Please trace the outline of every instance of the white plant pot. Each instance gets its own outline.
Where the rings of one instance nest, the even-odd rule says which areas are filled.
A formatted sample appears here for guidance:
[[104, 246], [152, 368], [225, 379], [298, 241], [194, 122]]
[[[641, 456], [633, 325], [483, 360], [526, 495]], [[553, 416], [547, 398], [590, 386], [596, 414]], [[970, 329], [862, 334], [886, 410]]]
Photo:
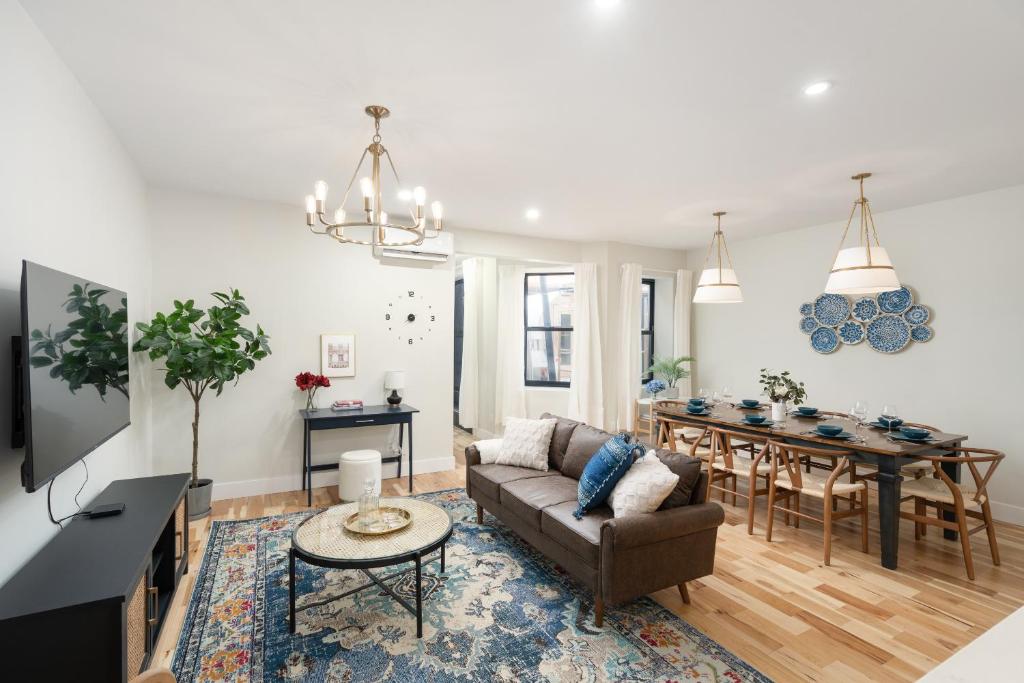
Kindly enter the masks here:
[[675, 399], [679, 397], [679, 387], [670, 387], [659, 393], [659, 399]]
[[771, 410], [771, 418], [773, 422], [783, 422], [787, 414], [787, 404], [783, 401], [778, 402], [773, 402]]

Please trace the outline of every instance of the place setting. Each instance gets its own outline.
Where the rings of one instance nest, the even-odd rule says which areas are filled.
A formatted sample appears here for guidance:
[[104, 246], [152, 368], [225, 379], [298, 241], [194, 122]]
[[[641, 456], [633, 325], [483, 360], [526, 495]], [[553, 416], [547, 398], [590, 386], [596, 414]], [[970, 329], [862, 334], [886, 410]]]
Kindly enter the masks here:
[[875, 420], [866, 423], [869, 427], [885, 432], [886, 439], [894, 443], [930, 443], [935, 440], [930, 429], [918, 426], [905, 424], [904, 420], [899, 417], [897, 408], [890, 404], [883, 406], [882, 413]]
[[826, 416], [819, 414], [819, 408], [808, 406], [797, 406], [796, 408], [788, 413], [792, 417], [809, 419], [822, 420], [827, 419]]

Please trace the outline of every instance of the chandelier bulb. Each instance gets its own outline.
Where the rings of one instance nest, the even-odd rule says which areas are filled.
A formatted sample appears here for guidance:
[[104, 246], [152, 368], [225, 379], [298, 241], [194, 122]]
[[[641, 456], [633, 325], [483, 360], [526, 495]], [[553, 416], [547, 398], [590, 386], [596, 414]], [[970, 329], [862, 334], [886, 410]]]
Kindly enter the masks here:
[[413, 195], [416, 205], [421, 207], [425, 205], [426, 197], [426, 192], [425, 188], [421, 186], [416, 186], [413, 191]]
[[386, 225], [388, 222], [388, 216], [387, 212], [383, 211], [380, 212], [379, 223], [381, 225]]
[[316, 200], [314, 195], [307, 195], [305, 198], [306, 213], [311, 216], [316, 213]]
[[443, 204], [439, 201], [433, 201], [431, 207], [432, 217], [436, 220], [443, 219]]
[[346, 217], [346, 212], [344, 208], [338, 208], [334, 214], [334, 221], [336, 225], [344, 224]]
[[374, 193], [373, 181], [368, 177], [364, 177], [360, 179], [360, 187], [363, 197], [368, 199], [373, 197]]
[[316, 200], [321, 202], [325, 201], [327, 195], [328, 187], [327, 182], [320, 180], [315, 183], [314, 188], [314, 196]]

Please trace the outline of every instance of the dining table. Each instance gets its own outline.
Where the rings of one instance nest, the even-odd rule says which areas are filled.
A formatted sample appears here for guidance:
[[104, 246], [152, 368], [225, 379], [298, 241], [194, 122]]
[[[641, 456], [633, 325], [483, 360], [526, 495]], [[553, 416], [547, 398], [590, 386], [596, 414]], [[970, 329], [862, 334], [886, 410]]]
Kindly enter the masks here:
[[[791, 443], [853, 451], [851, 459], [859, 464], [870, 464], [877, 468], [877, 484], [882, 566], [888, 569], [898, 569], [898, 557], [902, 467], [925, 455], [932, 456], [949, 454], [951, 448], [959, 446], [969, 437], [964, 435], [933, 431], [928, 442], [911, 442], [894, 439], [891, 431], [859, 424], [850, 418], [831, 414], [804, 416], [791, 411], [784, 419], [767, 426], [756, 426], [745, 421], [744, 415], [769, 412], [770, 406], [762, 404], [755, 408], [747, 408], [738, 403], [725, 402], [709, 403], [707, 414], [698, 415], [688, 412], [686, 400], [663, 400], [655, 403], [653, 411], [658, 425], [659, 442], [663, 425], [668, 447], [675, 450], [675, 426], [700, 427], [715, 426], [739, 433]], [[854, 436], [844, 439], [830, 438], [813, 431], [822, 422], [841, 425]], [[961, 481], [959, 464], [942, 462], [943, 471], [955, 482]], [[946, 530], [944, 537], [955, 540], [958, 532]]]

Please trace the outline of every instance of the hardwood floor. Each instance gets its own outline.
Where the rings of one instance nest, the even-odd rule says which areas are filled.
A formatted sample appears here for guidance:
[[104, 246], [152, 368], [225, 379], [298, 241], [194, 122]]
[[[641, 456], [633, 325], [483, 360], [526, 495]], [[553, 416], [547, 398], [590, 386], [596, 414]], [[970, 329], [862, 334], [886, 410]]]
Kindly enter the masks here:
[[[776, 681], [913, 681], [1024, 604], [1024, 528], [998, 524], [1002, 566], [993, 568], [984, 536], [976, 536], [973, 543], [977, 581], [967, 579], [959, 542], [945, 541], [935, 528], [922, 541], [915, 542], [911, 523], [901, 524], [899, 571], [881, 569], [876, 515], [872, 513], [870, 554], [860, 553], [856, 519], [835, 525], [831, 568], [822, 564], [822, 527], [804, 522], [798, 530], [777, 519], [772, 543], [764, 541], [765, 501], [760, 500], [754, 536], [747, 536], [745, 508], [723, 503], [727, 520], [719, 532], [715, 575], [688, 584], [691, 602], [685, 606], [675, 587], [652, 595], [663, 605]], [[303, 492], [293, 492], [217, 501], [209, 518], [191, 525], [190, 570], [179, 589], [154, 655], [154, 666], [169, 666], [212, 520], [248, 518], [306, 509]], [[465, 486], [463, 448], [474, 440], [471, 435], [455, 429], [452, 446], [458, 464], [454, 471], [415, 476], [415, 493]], [[335, 488], [314, 490], [314, 506], [326, 506], [337, 502]], [[407, 495], [407, 480], [385, 480], [383, 490], [388, 495]]]

